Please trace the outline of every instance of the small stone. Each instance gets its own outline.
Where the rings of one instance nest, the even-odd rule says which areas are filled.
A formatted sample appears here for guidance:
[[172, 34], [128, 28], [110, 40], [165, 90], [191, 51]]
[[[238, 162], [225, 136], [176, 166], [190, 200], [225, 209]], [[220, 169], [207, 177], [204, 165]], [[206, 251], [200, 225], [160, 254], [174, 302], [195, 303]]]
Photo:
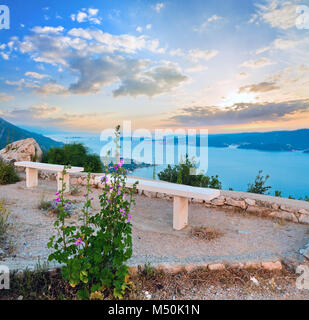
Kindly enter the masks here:
[[195, 203], [203, 203], [204, 201], [205, 200], [199, 199], [194, 199], [193, 197], [192, 202]]
[[278, 211], [280, 207], [278, 204], [274, 203], [275, 204], [271, 204], [273, 205], [271, 206], [273, 210]]
[[245, 201], [249, 206], [255, 206], [256, 205], [256, 201], [252, 199], [246, 198]]
[[212, 204], [217, 206], [221, 206], [225, 204], [225, 199], [223, 198], [216, 198], [211, 201]]
[[277, 262], [262, 262], [262, 267], [266, 270], [270, 271], [277, 270], [282, 270], [282, 265], [280, 261], [275, 261]]
[[259, 285], [259, 281], [254, 277], [250, 277], [250, 279], [254, 284], [258, 286]]
[[17, 300], [23, 300], [23, 296], [21, 295], [19, 296], [18, 296]]
[[292, 213], [294, 212], [294, 209], [291, 208], [284, 205], [280, 205], [280, 208], [284, 211]]
[[300, 209], [298, 212], [301, 214], [308, 215], [309, 217], [309, 212], [308, 211], [304, 209]]
[[209, 270], [223, 270], [225, 269], [225, 265], [221, 263], [216, 263], [212, 264], [209, 264], [208, 267]]
[[226, 200], [226, 204], [227, 204], [234, 207], [238, 207], [242, 209], [246, 209], [247, 206], [246, 205], [245, 201], [239, 200], [235, 200], [231, 198], [227, 198]]
[[305, 224], [309, 224], [309, 216], [304, 214], [302, 214], [301, 216], [300, 214], [299, 221], [299, 222]]
[[185, 266], [185, 270], [188, 272], [191, 272], [196, 269], [196, 266], [192, 264], [189, 264]]
[[162, 199], [166, 198], [165, 197], [165, 194], [163, 193], [157, 193], [157, 198]]
[[298, 222], [298, 220], [294, 214], [290, 212], [282, 211], [273, 211], [275, 212], [271, 212], [270, 215], [272, 217], [281, 218], [287, 220], [293, 221], [294, 222]]
[[151, 295], [148, 291], [144, 291], [145, 298], [148, 300], [150, 300], [152, 296]]
[[143, 193], [146, 197], [152, 198], [156, 198], [157, 194], [156, 192], [148, 191], [144, 190]]

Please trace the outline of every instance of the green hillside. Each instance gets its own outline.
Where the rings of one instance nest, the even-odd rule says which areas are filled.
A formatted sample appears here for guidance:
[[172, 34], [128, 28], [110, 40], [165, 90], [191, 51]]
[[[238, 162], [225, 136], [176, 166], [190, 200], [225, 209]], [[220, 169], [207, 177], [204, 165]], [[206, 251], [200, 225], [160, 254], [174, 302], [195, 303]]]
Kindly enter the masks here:
[[8, 122], [1, 118], [0, 119], [0, 149], [4, 148], [7, 144], [9, 141], [9, 143], [20, 140], [30, 138], [34, 138], [37, 142], [43, 151], [45, 151], [51, 148], [52, 147], [58, 147], [64, 145], [61, 143], [53, 140], [45, 136], [22, 129]]

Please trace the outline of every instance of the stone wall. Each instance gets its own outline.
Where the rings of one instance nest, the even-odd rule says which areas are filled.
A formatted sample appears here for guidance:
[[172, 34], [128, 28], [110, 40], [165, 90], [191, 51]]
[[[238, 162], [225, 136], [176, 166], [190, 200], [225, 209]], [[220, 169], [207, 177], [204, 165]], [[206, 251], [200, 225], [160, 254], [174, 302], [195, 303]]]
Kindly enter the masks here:
[[[261, 195], [244, 192], [230, 191], [221, 190], [221, 194], [219, 197], [208, 202], [197, 199], [189, 199], [189, 202], [202, 204], [209, 208], [213, 207], [220, 208], [227, 210], [232, 210], [244, 214], [250, 214], [292, 221], [298, 223], [309, 224], [309, 202], [276, 197], [265, 195]], [[75, 174], [71, 174], [70, 185], [87, 185], [87, 173], [77, 173]], [[151, 198], [159, 198], [169, 200], [173, 200], [173, 198], [167, 194], [163, 194], [154, 192], [137, 190], [139, 194]], [[55, 173], [40, 172], [40, 177], [43, 179], [48, 179], [55, 180]], [[103, 174], [91, 174], [90, 184], [97, 187], [101, 187], [101, 184], [96, 185], [95, 181], [95, 177]]]

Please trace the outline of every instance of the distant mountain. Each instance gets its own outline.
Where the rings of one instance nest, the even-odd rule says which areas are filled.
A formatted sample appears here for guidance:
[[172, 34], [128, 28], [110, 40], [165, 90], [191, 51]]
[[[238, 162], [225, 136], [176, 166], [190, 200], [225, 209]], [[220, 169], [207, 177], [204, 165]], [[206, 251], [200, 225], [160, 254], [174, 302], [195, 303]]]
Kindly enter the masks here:
[[43, 152], [53, 147], [58, 147], [63, 145], [63, 143], [55, 141], [40, 134], [34, 133], [20, 128], [8, 122], [1, 118], [0, 119], [0, 149], [4, 148], [7, 144], [9, 141], [9, 143], [20, 140], [30, 138], [34, 138], [40, 146]]
[[223, 147], [236, 146], [241, 149], [253, 149], [267, 151], [300, 151], [309, 152], [309, 129], [299, 129], [301, 130], [289, 131], [279, 131], [256, 133], [245, 133], [225, 134], [221, 134], [209, 135], [209, 140], [208, 145], [212, 147]]

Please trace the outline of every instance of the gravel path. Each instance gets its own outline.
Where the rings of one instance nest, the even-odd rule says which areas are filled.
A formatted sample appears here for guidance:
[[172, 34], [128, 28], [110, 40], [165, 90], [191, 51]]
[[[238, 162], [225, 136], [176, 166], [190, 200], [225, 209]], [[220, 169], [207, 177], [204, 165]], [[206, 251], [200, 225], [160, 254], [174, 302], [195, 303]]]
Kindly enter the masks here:
[[[200, 204], [190, 204], [189, 227], [181, 231], [173, 231], [172, 226], [172, 202], [155, 198], [151, 199], [141, 196], [136, 196], [137, 204], [133, 211], [133, 255], [129, 262], [130, 265], [143, 265], [148, 262], [152, 265], [165, 264], [196, 264], [201, 265], [214, 262], [222, 262], [227, 263], [268, 261], [281, 259], [286, 257], [300, 263], [302, 259], [298, 252], [309, 240], [308, 226], [287, 222], [281, 224], [273, 220], [227, 212], [208, 208]], [[8, 239], [12, 245], [7, 242], [5, 253], [10, 249], [11, 254], [0, 256], [1, 263], [7, 265], [11, 269], [34, 269], [39, 259], [42, 264], [50, 253], [46, 246], [48, 240], [54, 231], [53, 226], [54, 216], [45, 214], [37, 207], [43, 196], [45, 200], [51, 200], [55, 198], [55, 182], [40, 181], [40, 188], [31, 190], [25, 188], [25, 182], [22, 181], [14, 185], [0, 186], [0, 198], [4, 199], [11, 212], [9, 234]], [[202, 224], [223, 232], [223, 236], [210, 242], [193, 238], [189, 233], [191, 226], [201, 226]], [[94, 189], [94, 210], [99, 210], [97, 196], [102, 190]], [[69, 196], [69, 198], [78, 202], [83, 200], [83, 189], [80, 196]], [[77, 220], [76, 214], [70, 220]]]

